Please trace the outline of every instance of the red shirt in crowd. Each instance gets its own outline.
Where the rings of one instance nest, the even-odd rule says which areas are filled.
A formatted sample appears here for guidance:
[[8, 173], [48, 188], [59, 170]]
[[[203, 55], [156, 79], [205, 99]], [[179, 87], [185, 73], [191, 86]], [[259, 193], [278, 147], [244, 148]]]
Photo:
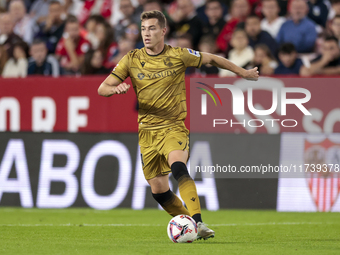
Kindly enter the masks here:
[[[70, 58], [66, 50], [64, 40], [65, 42], [65, 37], [61, 38], [57, 45], [56, 50], [56, 52], [55, 52], [57, 56], [61, 56], [60, 63], [62, 67], [69, 63], [70, 62]], [[90, 48], [91, 47], [90, 42], [83, 37], [81, 36], [79, 36], [78, 43], [75, 50], [77, 56], [81, 56], [85, 54]]]

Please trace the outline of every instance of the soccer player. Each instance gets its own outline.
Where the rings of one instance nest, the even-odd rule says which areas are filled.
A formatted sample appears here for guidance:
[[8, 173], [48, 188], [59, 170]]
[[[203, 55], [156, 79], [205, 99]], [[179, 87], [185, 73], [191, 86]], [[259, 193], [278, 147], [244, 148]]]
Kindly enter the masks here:
[[[215, 232], [207, 227], [202, 221], [200, 204], [195, 184], [188, 172], [186, 165], [189, 153], [189, 132], [184, 123], [187, 113], [186, 103], [185, 74], [186, 68], [191, 66], [200, 68], [202, 64], [209, 64], [231, 71], [248, 80], [257, 80], [259, 75], [256, 67], [250, 70], [246, 70], [235, 65], [226, 59], [209, 53], [199, 52], [186, 48], [172, 47], [164, 43], [164, 36], [166, 32], [166, 18], [160, 11], [150, 11], [141, 13], [141, 33], [145, 47], [131, 51], [122, 58], [107, 78], [103, 81], [98, 90], [99, 95], [108, 97], [117, 94], [125, 94], [131, 88], [129, 84], [123, 83], [129, 75], [139, 103], [138, 121], [139, 125], [139, 141], [144, 175], [150, 186], [154, 198], [172, 217], [181, 214], [189, 215], [197, 222], [198, 232], [198, 238], [207, 239], [214, 236]], [[180, 194], [188, 209], [183, 206], [181, 200], [169, 189], [169, 175], [170, 171], [178, 182]]]

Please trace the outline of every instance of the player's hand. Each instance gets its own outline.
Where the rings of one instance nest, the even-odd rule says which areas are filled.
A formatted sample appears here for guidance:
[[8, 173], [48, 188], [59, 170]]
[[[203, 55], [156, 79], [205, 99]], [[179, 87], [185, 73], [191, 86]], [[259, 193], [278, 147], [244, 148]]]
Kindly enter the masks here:
[[113, 88], [114, 95], [115, 94], [123, 94], [127, 93], [128, 89], [129, 91], [130, 85], [125, 83], [122, 83], [117, 86]]
[[244, 71], [241, 77], [247, 80], [257, 81], [259, 77], [258, 67], [255, 67], [255, 68], [248, 70], [244, 70]]

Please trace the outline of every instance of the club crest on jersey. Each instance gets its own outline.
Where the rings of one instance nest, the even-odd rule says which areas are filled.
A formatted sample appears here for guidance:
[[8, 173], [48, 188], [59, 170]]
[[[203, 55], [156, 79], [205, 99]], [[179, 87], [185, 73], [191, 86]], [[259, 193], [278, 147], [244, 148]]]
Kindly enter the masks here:
[[199, 52], [191, 49], [187, 49], [189, 53], [197, 57], [201, 57], [200, 56]]
[[173, 65], [173, 64], [168, 56], [167, 58], [163, 60], [164, 64], [169, 67], [172, 67]]
[[142, 73], [140, 73], [136, 76], [141, 80], [144, 80], [142, 79], [146, 76]]

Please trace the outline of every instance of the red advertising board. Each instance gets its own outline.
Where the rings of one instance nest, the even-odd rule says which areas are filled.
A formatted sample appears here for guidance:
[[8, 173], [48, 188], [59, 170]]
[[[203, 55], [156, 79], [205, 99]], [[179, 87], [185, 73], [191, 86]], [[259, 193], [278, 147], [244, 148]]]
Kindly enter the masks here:
[[[338, 97], [340, 90], [339, 78], [265, 78], [257, 82], [248, 83], [244, 80], [235, 78], [222, 79], [218, 78], [201, 79], [186, 77], [188, 110], [187, 125], [191, 122], [190, 130], [194, 132], [211, 133], [269, 133], [292, 132], [340, 132], [340, 106]], [[0, 79], [0, 131], [66, 132], [137, 132], [137, 100], [132, 88], [126, 95], [118, 95], [108, 98], [102, 97], [97, 94], [98, 87], [105, 77], [92, 77], [72, 77], [52, 78], [36, 77], [21, 79]], [[281, 121], [267, 121], [262, 127], [252, 127], [262, 123], [251, 121], [251, 126], [235, 125], [230, 127], [230, 120], [240, 123], [240, 118], [234, 116], [232, 110], [232, 101], [231, 93], [226, 90], [216, 89], [221, 99], [224, 108], [220, 107], [220, 101], [216, 98], [218, 104], [214, 104], [213, 100], [208, 96], [207, 101], [208, 117], [228, 120], [228, 125], [220, 124], [213, 128], [211, 120], [197, 118], [201, 113], [201, 96], [204, 91], [196, 88], [203, 85], [196, 83], [203, 81], [212, 87], [216, 84], [230, 84], [242, 89], [244, 96], [245, 111], [247, 115], [246, 124], [250, 120], [265, 118], [277, 119]], [[250, 83], [253, 88], [253, 104], [255, 109], [270, 109], [272, 104], [272, 94], [271, 87], [284, 88], [298, 87], [307, 89], [311, 95], [311, 99], [302, 105], [313, 115], [307, 116], [295, 105], [287, 104], [287, 115], [283, 116], [279, 113], [280, 99], [276, 111], [266, 117], [254, 116], [249, 110], [247, 103], [248, 92], [247, 88]], [[297, 121], [296, 127], [283, 127], [281, 123], [283, 119], [293, 119]], [[288, 93], [290, 98], [301, 97], [301, 94]], [[189, 118], [189, 107], [192, 116]], [[291, 125], [291, 122], [286, 122], [285, 125]], [[222, 114], [217, 110], [222, 109]], [[263, 87], [264, 82], [267, 87]]]

